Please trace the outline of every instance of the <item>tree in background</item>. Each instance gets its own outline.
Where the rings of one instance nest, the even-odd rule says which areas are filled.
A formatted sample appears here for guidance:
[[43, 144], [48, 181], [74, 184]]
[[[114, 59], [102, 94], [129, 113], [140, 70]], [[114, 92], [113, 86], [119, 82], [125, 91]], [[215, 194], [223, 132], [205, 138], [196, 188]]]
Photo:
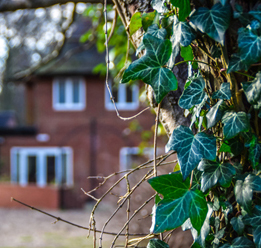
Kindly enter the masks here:
[[[147, 84], [147, 95], [169, 137], [166, 147], [168, 154], [156, 159], [157, 136], [155, 131], [155, 155], [154, 168], [148, 173], [120, 199], [119, 209], [123, 204], [129, 201], [131, 195], [146, 179], [157, 193], [141, 205], [134, 214], [155, 197], [155, 204], [153, 209], [151, 233], [145, 238], [151, 238], [158, 235], [159, 239], [150, 240], [147, 247], [168, 247], [167, 238], [175, 228], [182, 226], [183, 230], [190, 229], [194, 240], [192, 247], [261, 247], [260, 228], [261, 210], [260, 193], [261, 189], [260, 166], [261, 145], [260, 140], [261, 95], [260, 72], [261, 48], [261, 6], [259, 1], [235, 1], [174, 0], [132, 1], [128, 2], [114, 0], [113, 2], [125, 28], [127, 35], [140, 57], [127, 67], [123, 74], [121, 83], [127, 83], [132, 80], [140, 79]], [[157, 176], [157, 167], [175, 151], [179, 160], [173, 173]], [[113, 247], [118, 236], [128, 225], [133, 216], [129, 216], [128, 220], [111, 245]], [[102, 247], [102, 236], [109, 219], [101, 231], [99, 246]], [[91, 215], [91, 225], [95, 230], [95, 223]], [[106, 22], [107, 7], [105, 3], [104, 9]], [[192, 72], [187, 79], [187, 68]], [[108, 38], [107, 30], [105, 22], [105, 33]], [[109, 60], [107, 56], [107, 68], [109, 68]], [[126, 247], [129, 243], [127, 230], [127, 238]], [[128, 177], [128, 172], [121, 180]], [[97, 204], [103, 199], [99, 198]]]

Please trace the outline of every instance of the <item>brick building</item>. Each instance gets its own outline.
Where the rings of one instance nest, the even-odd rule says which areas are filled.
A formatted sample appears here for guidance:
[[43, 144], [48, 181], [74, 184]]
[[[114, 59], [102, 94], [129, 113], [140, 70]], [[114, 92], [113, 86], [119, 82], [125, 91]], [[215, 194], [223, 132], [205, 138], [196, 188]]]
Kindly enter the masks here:
[[[11, 203], [9, 198], [14, 197], [34, 206], [48, 208], [67, 208], [82, 207], [88, 198], [82, 193], [81, 188], [87, 191], [93, 188], [97, 182], [93, 179], [87, 179], [88, 176], [99, 175], [105, 176], [115, 171], [127, 168], [130, 164], [129, 159], [138, 152], [137, 147], [141, 141], [140, 134], [131, 133], [128, 127], [130, 123], [117, 118], [104, 83], [104, 78], [92, 74], [92, 70], [94, 66], [104, 60], [104, 55], [98, 54], [95, 47], [74, 54], [68, 59], [61, 62], [61, 57], [69, 50], [79, 45], [79, 37], [73, 35], [66, 43], [59, 57], [37, 71], [30, 80], [19, 84], [23, 87], [23, 93], [26, 111], [25, 122], [23, 126], [17, 124], [15, 120], [15, 114], [10, 113], [0, 113], [1, 159], [0, 181], [3, 174], [7, 180], [0, 182], [0, 207], [20, 207], [15, 203]], [[121, 85], [114, 90], [117, 104], [122, 116], [132, 116], [145, 107], [139, 103], [139, 87], [135, 85], [131, 87], [125, 85]], [[154, 123], [155, 117], [147, 110], [136, 119], [144, 129], [149, 129]], [[76, 34], [80, 31], [76, 28]]]

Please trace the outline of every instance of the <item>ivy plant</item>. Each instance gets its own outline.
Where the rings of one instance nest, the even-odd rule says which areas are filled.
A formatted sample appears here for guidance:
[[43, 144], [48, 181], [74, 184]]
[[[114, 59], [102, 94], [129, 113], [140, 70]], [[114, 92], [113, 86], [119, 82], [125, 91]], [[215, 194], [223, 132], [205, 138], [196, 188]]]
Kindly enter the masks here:
[[[177, 89], [178, 82], [172, 68], [182, 63], [197, 63], [198, 69], [188, 81], [177, 103], [191, 119], [191, 126], [179, 126], [175, 128], [166, 145], [166, 151], [176, 151], [180, 170], [149, 179], [148, 182], [158, 194], [158, 199], [153, 209], [151, 233], [160, 234], [181, 226], [185, 230], [190, 228], [194, 241], [191, 247], [217, 247], [226, 248], [261, 247], [261, 176], [261, 139], [259, 130], [261, 121], [261, 3], [253, 0], [249, 6], [240, 5], [240, 1], [228, 1], [152, 0], [151, 5], [155, 11], [148, 14], [140, 13], [133, 15], [130, 25], [131, 35], [141, 27], [145, 31], [138, 52], [140, 58], [133, 62], [125, 71], [121, 83], [127, 83], [132, 80], [139, 79], [152, 87], [156, 103], [160, 104], [168, 93]], [[163, 240], [151, 239], [147, 247], [170, 247]], [[180, 54], [185, 60], [177, 62], [176, 57]], [[190, 50], [193, 57], [186, 57]]]

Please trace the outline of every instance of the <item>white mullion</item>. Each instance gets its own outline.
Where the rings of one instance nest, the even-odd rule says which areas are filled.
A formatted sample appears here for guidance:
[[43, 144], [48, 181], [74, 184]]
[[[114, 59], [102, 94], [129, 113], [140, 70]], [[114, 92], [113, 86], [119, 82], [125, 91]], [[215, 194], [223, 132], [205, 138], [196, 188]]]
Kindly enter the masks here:
[[121, 104], [125, 104], [126, 102], [126, 84], [119, 84], [118, 87], [118, 102], [121, 106]]
[[65, 82], [65, 105], [69, 107], [71, 107], [73, 104], [73, 86], [71, 78], [68, 78]]
[[28, 153], [25, 151], [21, 151], [20, 156], [20, 169], [19, 174], [20, 172], [19, 179], [19, 184], [23, 186], [26, 186], [28, 183], [28, 164], [26, 160], [28, 156]]
[[47, 177], [46, 154], [45, 155], [44, 151], [37, 151], [36, 154], [36, 163], [37, 161], [36, 168], [37, 182], [36, 182], [39, 187], [43, 187], [46, 186], [47, 181]]

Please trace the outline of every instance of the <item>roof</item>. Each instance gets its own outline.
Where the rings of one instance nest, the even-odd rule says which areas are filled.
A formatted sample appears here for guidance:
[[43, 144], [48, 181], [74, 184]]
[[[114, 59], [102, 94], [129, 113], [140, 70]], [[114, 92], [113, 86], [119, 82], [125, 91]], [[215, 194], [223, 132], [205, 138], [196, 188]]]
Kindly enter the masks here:
[[58, 57], [51, 61], [47, 64], [38, 69], [34, 74], [39, 75], [73, 75], [87, 75], [92, 74], [93, 68], [97, 65], [105, 61], [105, 54], [98, 53], [95, 44], [90, 45], [80, 43], [79, 39], [90, 27], [91, 23], [88, 19], [81, 17], [73, 23], [71, 27], [73, 30], [72, 34], [70, 38], [66, 39], [65, 43]]

